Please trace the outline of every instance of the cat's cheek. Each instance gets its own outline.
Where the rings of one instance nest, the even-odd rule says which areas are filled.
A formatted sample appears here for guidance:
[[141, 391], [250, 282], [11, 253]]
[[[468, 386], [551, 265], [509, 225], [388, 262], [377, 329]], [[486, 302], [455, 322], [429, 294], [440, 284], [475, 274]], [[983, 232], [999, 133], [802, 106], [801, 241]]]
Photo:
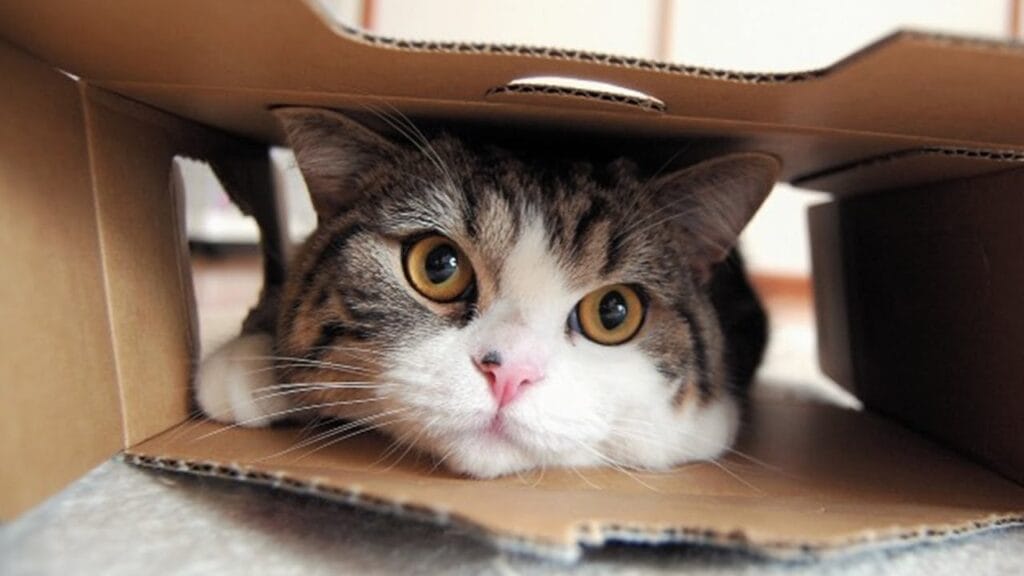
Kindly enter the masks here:
[[520, 405], [512, 404], [509, 414], [522, 424], [529, 433], [525, 441], [549, 452], [572, 452], [578, 450], [578, 443], [594, 444], [607, 434], [607, 420], [601, 416], [607, 413], [608, 398], [602, 389], [601, 378], [607, 374], [607, 370], [601, 370], [593, 363], [573, 362], [571, 356], [572, 350], [559, 350], [553, 355], [557, 358], [549, 365], [547, 377], [522, 395]]
[[402, 359], [390, 370], [381, 376], [382, 381], [398, 383], [389, 392], [389, 400], [397, 406], [410, 408], [423, 418], [435, 421], [434, 425], [441, 430], [450, 431], [454, 428], [462, 428], [479, 420], [481, 425], [485, 424], [487, 413], [493, 410], [493, 402], [485, 379], [473, 365], [468, 352], [468, 345], [463, 334], [456, 330], [448, 330], [404, 350]]
[[698, 460], [708, 460], [716, 458], [729, 449], [735, 441], [740, 421], [740, 411], [736, 402], [730, 395], [713, 399], [705, 404], [691, 403], [680, 419], [676, 436], [685, 449], [676, 463]]
[[730, 448], [735, 439], [739, 424], [739, 410], [734, 400], [727, 396], [714, 399], [705, 404], [688, 403], [680, 409], [672, 407], [651, 418], [652, 434], [659, 438], [658, 442], [636, 443], [628, 449], [635, 466], [640, 468], [663, 469], [690, 462], [715, 459]]

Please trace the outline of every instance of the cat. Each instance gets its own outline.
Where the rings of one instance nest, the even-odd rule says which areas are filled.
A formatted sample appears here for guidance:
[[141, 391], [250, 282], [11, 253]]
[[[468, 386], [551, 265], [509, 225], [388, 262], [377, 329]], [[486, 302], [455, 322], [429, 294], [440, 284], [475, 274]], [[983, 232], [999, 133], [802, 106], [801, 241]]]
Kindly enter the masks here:
[[197, 403], [211, 419], [257, 427], [298, 414], [336, 419], [336, 427], [312, 439], [322, 445], [373, 427], [467, 477], [490, 478], [537, 468], [607, 466], [654, 470], [719, 456], [736, 438], [743, 396], [765, 348], [767, 319], [734, 248], [737, 237], [773, 187], [780, 165], [773, 156], [757, 153], [730, 154], [659, 175], [642, 174], [635, 162], [623, 159], [601, 164], [561, 161], [441, 134], [428, 139], [410, 124], [397, 125], [408, 138], [400, 142], [340, 112], [311, 108], [281, 108], [276, 111], [311, 194], [319, 225], [290, 264], [273, 333], [244, 334], [207, 357], [197, 375]]

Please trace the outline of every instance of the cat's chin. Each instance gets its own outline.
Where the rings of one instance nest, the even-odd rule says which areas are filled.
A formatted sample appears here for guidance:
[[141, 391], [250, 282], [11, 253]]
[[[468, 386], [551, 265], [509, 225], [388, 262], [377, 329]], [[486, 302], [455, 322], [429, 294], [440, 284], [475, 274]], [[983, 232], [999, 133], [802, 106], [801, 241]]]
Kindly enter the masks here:
[[447, 446], [444, 451], [447, 455], [444, 459], [444, 465], [453, 473], [477, 479], [492, 479], [542, 468], [544, 459], [523, 446], [508, 438], [484, 432], [471, 434], [456, 440]]
[[447, 455], [444, 460], [446, 467], [454, 473], [479, 479], [487, 479], [500, 477], [532, 469], [538, 467], [538, 462], [526, 449], [507, 437], [482, 431], [468, 434], [452, 441], [444, 450]]
[[691, 462], [712, 460], [729, 450], [734, 442], [739, 425], [739, 407], [731, 397], [723, 397], [701, 406], [692, 405], [664, 425], [665, 438], [675, 437], [675, 441], [670, 444], [648, 441], [624, 443], [608, 446], [606, 438], [601, 447], [586, 448], [583, 441], [572, 442], [579, 449], [567, 450], [552, 450], [551, 441], [534, 444], [521, 433], [507, 434], [484, 431], [468, 433], [455, 439], [440, 451], [446, 454], [444, 464], [454, 473], [478, 479], [489, 479], [546, 468], [577, 468], [606, 466], [611, 461], [625, 468], [635, 470], [662, 471]]
[[451, 457], [445, 460], [445, 464], [451, 472], [463, 476], [483, 480], [498, 478], [535, 469], [537, 466], [517, 458], [504, 458], [491, 454], [467, 455], [458, 459]]

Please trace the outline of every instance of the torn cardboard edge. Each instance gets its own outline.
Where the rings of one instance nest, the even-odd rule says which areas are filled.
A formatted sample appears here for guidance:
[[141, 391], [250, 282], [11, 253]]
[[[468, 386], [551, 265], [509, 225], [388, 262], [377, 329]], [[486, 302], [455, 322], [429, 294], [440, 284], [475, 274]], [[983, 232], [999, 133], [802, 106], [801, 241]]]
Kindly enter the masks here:
[[771, 560], [792, 561], [810, 560], [854, 555], [878, 549], [892, 550], [977, 535], [1000, 529], [1024, 527], [1024, 514], [993, 515], [987, 519], [947, 525], [934, 525], [907, 531], [879, 532], [876, 537], [862, 537], [834, 547], [818, 544], [783, 542], [752, 543], [742, 530], [725, 533], [682, 524], [675, 527], [655, 529], [595, 521], [575, 526], [573, 533], [574, 542], [568, 544], [531, 538], [520, 534], [497, 532], [459, 515], [424, 504], [394, 501], [369, 494], [357, 486], [338, 487], [292, 476], [286, 472], [254, 470], [238, 464], [168, 458], [133, 453], [130, 449], [118, 455], [120, 460], [140, 468], [241, 482], [303, 496], [313, 497], [339, 504], [438, 526], [458, 529], [505, 552], [525, 554], [569, 563], [579, 562], [587, 549], [596, 549], [612, 543], [652, 545], [698, 545], [736, 551]]

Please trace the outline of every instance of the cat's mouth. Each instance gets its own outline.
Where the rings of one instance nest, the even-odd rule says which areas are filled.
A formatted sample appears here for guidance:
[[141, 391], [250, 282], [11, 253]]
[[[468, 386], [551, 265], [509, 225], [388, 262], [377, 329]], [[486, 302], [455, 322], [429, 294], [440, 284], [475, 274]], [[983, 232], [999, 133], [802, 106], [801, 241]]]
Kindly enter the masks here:
[[524, 433], [515, 423], [510, 421], [502, 412], [496, 412], [487, 423], [477, 429], [470, 432], [469, 435], [475, 439], [482, 440], [488, 443], [496, 443], [513, 446], [520, 449], [530, 449], [528, 443], [524, 442], [522, 437]]
[[497, 412], [490, 421], [486, 428], [485, 433], [490, 436], [503, 437], [505, 436], [505, 420], [501, 412]]
[[522, 453], [532, 454], [536, 456], [545, 455], [549, 456], [555, 453], [561, 453], [571, 448], [572, 440], [555, 436], [536, 429], [503, 412], [497, 412], [489, 419], [487, 423], [473, 430], [467, 431], [466, 438], [475, 443], [482, 442], [486, 445], [510, 447]]
[[503, 412], [496, 412], [487, 419], [475, 426], [465, 428], [455, 435], [456, 437], [473, 444], [482, 444], [488, 446], [494, 446], [499, 445], [532, 452], [536, 450], [536, 443], [530, 441], [536, 432], [527, 429]]

